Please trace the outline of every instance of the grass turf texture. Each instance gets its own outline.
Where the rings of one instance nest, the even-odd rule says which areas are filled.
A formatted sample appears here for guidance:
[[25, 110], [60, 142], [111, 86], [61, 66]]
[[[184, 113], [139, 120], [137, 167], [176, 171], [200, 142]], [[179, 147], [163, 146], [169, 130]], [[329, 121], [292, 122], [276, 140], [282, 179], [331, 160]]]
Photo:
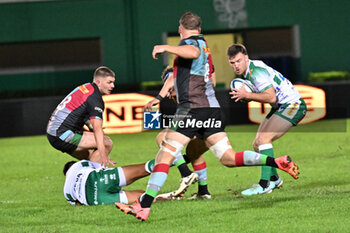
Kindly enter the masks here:
[[[350, 169], [350, 147], [349, 120], [329, 120], [317, 122], [315, 130], [310, 126], [300, 126], [301, 133], [296, 128], [274, 143], [275, 155], [289, 154], [300, 166], [301, 175], [299, 180], [294, 180], [287, 174], [279, 172], [284, 180], [284, 187], [269, 194], [250, 197], [241, 197], [240, 192], [259, 180], [260, 167], [224, 168], [210, 152], [205, 153], [208, 169], [208, 187], [213, 197], [212, 200], [193, 201], [185, 200], [154, 203], [149, 220], [141, 223], [131, 216], [126, 216], [112, 205], [100, 206], [70, 206], [65, 200], [63, 194], [64, 177], [61, 170], [65, 162], [72, 160], [70, 156], [54, 150], [49, 144], [45, 136], [0, 139], [1, 154], [0, 185], [0, 232], [345, 232], [349, 232], [350, 181], [348, 176]], [[135, 134], [111, 135], [115, 145], [111, 155], [112, 159], [118, 162], [118, 166], [144, 162], [153, 158], [157, 151], [155, 140], [157, 131]], [[227, 126], [228, 136], [235, 150], [239, 151], [251, 148], [257, 126]], [[179, 174], [176, 168], [171, 168], [167, 182], [161, 192], [168, 192], [178, 187], [179, 181]], [[143, 178], [125, 189], [145, 189], [148, 178]], [[336, 125], [342, 125], [343, 132], [313, 132], [322, 128], [326, 130]], [[185, 197], [197, 191], [197, 184], [190, 187]]]

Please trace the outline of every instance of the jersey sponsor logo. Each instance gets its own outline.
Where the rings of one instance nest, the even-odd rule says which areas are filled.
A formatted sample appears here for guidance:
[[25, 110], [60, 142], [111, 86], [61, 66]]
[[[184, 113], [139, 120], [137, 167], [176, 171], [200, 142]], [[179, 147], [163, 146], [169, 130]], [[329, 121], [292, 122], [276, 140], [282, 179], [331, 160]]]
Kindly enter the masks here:
[[[324, 90], [312, 86], [304, 85], [293, 85], [298, 90], [306, 104], [307, 110], [305, 117], [298, 124], [305, 124], [313, 122], [323, 118], [326, 116], [326, 94]], [[270, 104], [264, 104], [252, 101], [248, 103], [248, 109], [249, 121], [259, 124], [263, 121], [269, 112], [270, 112], [271, 108]], [[291, 105], [284, 114], [289, 117], [292, 118], [296, 113], [299, 108], [299, 105]]]
[[78, 87], [80, 91], [84, 94], [90, 93], [89, 92], [88, 88], [84, 85], [82, 85]]
[[97, 205], [98, 205], [98, 201], [97, 197], [98, 193], [97, 181], [95, 181], [94, 184], [94, 204]]
[[[129, 93], [125, 94], [115, 94], [102, 96], [105, 103], [105, 110], [103, 114], [104, 123], [103, 124], [105, 134], [126, 133], [130, 133], [141, 132], [144, 130], [143, 125], [143, 109], [146, 104], [150, 101], [155, 97], [147, 95], [135, 93]], [[159, 105], [153, 107], [158, 108]]]
[[202, 47], [203, 51], [207, 54], [210, 54], [210, 49], [209, 48], [204, 46], [203, 44]]
[[283, 104], [281, 107], [279, 111], [282, 112], [282, 115], [290, 119], [294, 118], [294, 117], [297, 113], [299, 109], [299, 104], [301, 103], [295, 103], [288, 105], [287, 109]]
[[102, 113], [104, 111], [102, 109], [96, 106], [95, 108], [94, 106], [94, 110], [98, 111], [98, 112]]

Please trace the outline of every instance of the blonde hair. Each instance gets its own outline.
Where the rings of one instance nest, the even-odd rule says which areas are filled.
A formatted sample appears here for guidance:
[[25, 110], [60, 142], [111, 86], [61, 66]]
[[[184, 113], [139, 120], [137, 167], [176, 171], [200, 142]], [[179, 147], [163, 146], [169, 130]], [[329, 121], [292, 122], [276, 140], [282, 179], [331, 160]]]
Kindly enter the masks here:
[[115, 77], [115, 73], [112, 70], [105, 66], [101, 66], [97, 68], [94, 73], [94, 80], [96, 77], [100, 77], [104, 78], [109, 76], [114, 77]]

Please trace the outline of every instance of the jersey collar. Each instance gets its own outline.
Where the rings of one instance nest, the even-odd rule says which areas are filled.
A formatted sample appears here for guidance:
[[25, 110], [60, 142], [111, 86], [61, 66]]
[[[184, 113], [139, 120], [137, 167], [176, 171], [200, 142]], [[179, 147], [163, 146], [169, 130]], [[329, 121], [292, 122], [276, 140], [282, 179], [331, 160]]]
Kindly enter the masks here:
[[246, 71], [244, 75], [244, 78], [250, 80], [250, 76], [252, 71], [252, 69], [250, 69], [251, 61], [249, 58], [249, 64]]

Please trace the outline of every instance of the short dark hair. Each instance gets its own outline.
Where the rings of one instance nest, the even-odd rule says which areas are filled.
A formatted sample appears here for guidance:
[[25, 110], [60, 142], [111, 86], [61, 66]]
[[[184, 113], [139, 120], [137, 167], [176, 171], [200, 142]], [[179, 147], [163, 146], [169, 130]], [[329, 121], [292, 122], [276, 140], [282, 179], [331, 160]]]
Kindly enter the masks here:
[[227, 53], [228, 57], [230, 58], [235, 56], [240, 52], [245, 55], [248, 55], [247, 50], [244, 45], [240, 44], [234, 44], [228, 48]]
[[112, 76], [110, 77], [115, 77], [115, 73], [112, 70], [105, 66], [101, 66], [97, 68], [94, 73], [94, 78], [98, 76], [101, 77], [106, 78], [104, 77]]
[[199, 16], [189, 11], [186, 11], [181, 17], [179, 21], [180, 25], [182, 25], [185, 29], [189, 30], [193, 30], [198, 29], [202, 26], [201, 25], [202, 22]]
[[71, 166], [75, 163], [77, 162], [75, 161], [71, 161], [67, 162], [64, 166], [63, 170], [63, 174], [66, 175], [67, 172]]
[[169, 73], [173, 72], [173, 67], [169, 66], [167, 66], [163, 71], [161, 75], [161, 77], [162, 81], [163, 81], [165, 82], [168, 77]]

